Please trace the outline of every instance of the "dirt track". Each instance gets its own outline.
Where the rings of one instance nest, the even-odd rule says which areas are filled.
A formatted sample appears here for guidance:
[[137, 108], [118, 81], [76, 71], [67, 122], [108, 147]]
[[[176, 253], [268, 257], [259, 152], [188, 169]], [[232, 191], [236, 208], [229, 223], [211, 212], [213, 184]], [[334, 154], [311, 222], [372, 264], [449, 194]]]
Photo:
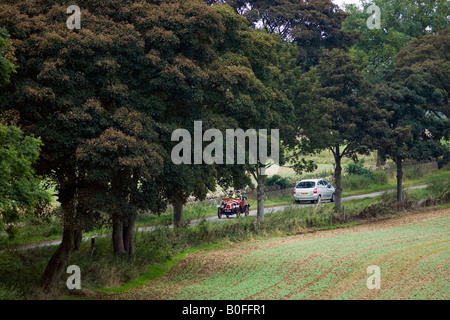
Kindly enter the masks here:
[[[449, 279], [450, 265], [450, 208], [443, 209], [425, 209], [395, 217], [366, 223], [350, 227], [262, 240], [257, 240], [233, 244], [222, 248], [198, 252], [190, 255], [181, 261], [167, 274], [160, 279], [140, 288], [121, 294], [109, 296], [114, 299], [329, 299], [448, 299], [450, 295]], [[368, 290], [365, 286], [367, 277], [366, 268], [370, 265], [379, 265], [382, 271], [382, 290]]]

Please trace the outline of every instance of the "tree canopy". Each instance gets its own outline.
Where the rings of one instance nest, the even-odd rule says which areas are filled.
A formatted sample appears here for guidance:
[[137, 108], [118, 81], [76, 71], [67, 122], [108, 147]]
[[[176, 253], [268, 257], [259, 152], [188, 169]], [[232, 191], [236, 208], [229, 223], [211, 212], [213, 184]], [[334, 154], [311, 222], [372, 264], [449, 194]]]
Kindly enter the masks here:
[[348, 15], [330, 0], [303, 1], [293, 0], [279, 0], [275, 1], [261, 0], [220, 0], [216, 1], [212, 0], [208, 0], [207, 3], [221, 3], [225, 2], [231, 5], [236, 12], [247, 18], [252, 27], [262, 29], [270, 33], [278, 34], [283, 40], [296, 43], [297, 47], [297, 64], [301, 66], [303, 70], [307, 70], [318, 63], [323, 49], [344, 48], [353, 45], [357, 39], [357, 33], [344, 31], [342, 28], [342, 23]]
[[[450, 9], [450, 5], [448, 1], [435, 0], [426, 1], [406, 0], [373, 0], [375, 1], [361, 0], [362, 8], [352, 5], [346, 7], [346, 12], [349, 14], [343, 23], [343, 29], [347, 31], [358, 32], [360, 35], [359, 40], [352, 48], [352, 54], [357, 60], [361, 64], [365, 66], [365, 74], [368, 80], [374, 83], [380, 81], [384, 73], [393, 69], [394, 56], [412, 40], [422, 35], [433, 34], [450, 26], [450, 22], [447, 17]], [[366, 22], [372, 14], [365, 11], [372, 4], [377, 5], [380, 9], [380, 16], [375, 18], [380, 22], [380, 29], [375, 28], [368, 29]]]

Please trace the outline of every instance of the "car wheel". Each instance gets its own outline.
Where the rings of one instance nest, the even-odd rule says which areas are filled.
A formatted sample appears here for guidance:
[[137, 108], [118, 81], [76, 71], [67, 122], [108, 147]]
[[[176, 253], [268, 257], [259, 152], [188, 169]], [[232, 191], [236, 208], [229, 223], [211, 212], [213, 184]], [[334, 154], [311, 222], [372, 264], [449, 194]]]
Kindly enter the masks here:
[[335, 194], [333, 193], [331, 198], [330, 201], [330, 202], [334, 202], [335, 200]]

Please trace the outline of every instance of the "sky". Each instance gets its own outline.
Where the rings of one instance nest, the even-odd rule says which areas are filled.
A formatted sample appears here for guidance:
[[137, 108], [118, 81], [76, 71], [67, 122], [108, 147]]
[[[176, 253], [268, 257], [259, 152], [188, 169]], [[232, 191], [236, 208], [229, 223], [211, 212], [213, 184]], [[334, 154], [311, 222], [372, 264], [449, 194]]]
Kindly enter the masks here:
[[332, 2], [338, 5], [343, 9], [344, 9], [343, 5], [346, 4], [355, 4], [360, 5], [360, 0], [332, 0]]

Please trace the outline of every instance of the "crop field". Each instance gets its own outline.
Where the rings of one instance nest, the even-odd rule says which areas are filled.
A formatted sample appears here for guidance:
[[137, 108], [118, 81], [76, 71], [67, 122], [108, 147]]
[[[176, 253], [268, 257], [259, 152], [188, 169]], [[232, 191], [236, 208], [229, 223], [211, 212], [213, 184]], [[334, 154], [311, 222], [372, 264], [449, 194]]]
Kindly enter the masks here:
[[[254, 240], [190, 254], [173, 267], [166, 275], [145, 285], [120, 294], [110, 294], [106, 298], [114, 299], [307, 299], [450, 299], [450, 208], [445, 207], [432, 210], [428, 209], [388, 219], [342, 228], [295, 235]], [[369, 289], [366, 283], [371, 274], [367, 272], [367, 268], [373, 265], [380, 267], [381, 289]]]

